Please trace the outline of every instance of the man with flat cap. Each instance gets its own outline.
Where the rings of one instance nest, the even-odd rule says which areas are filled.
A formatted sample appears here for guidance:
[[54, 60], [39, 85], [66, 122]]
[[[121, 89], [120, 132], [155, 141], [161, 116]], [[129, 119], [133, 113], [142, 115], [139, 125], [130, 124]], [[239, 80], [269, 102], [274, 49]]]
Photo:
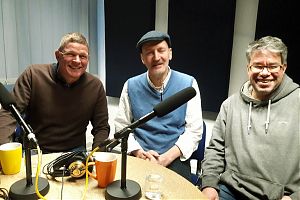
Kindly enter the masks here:
[[136, 46], [140, 54], [141, 61], [147, 67], [147, 72], [128, 79], [124, 84], [120, 99], [119, 108], [115, 121], [116, 132], [120, 130], [152, 111], [154, 106], [170, 96], [185, 88], [192, 86], [196, 91], [196, 96], [189, 101], [172, 112], [160, 118], [153, 118], [143, 125], [135, 129], [133, 133], [129, 135], [128, 142], [128, 153], [139, 158], [165, 166], [181, 175], [190, 181], [191, 175], [189, 159], [191, 155], [197, 148], [198, 144], [202, 137], [202, 117], [201, 100], [198, 85], [194, 77], [171, 69], [168, 62], [172, 59], [171, 39], [167, 33], [156, 31], [150, 31], [140, 38]]

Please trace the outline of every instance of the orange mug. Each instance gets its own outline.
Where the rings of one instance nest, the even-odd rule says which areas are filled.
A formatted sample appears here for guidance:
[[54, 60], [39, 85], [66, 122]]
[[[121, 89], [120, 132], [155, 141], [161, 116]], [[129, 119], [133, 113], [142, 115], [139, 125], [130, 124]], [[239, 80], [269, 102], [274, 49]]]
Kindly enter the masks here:
[[98, 181], [98, 185], [100, 188], [104, 188], [112, 182], [114, 181], [116, 172], [117, 161], [117, 157], [115, 154], [106, 152], [96, 152], [95, 158], [95, 162], [90, 162], [89, 161], [88, 166], [95, 165], [95, 167], [96, 175], [88, 171], [88, 174], [93, 178]]

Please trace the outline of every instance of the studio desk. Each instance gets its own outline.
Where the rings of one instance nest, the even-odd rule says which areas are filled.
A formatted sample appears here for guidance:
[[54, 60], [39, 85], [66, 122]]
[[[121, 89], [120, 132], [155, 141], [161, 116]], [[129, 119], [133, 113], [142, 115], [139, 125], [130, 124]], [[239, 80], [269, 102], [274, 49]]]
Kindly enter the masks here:
[[[145, 176], [151, 173], [157, 173], [163, 176], [163, 180], [162, 189], [163, 193], [162, 200], [191, 199], [197, 199], [201, 200], [207, 199], [197, 187], [176, 173], [162, 166], [131, 156], [127, 156], [127, 163], [126, 178], [135, 181], [140, 185], [142, 194], [141, 199], [146, 199], [144, 191]], [[44, 196], [49, 200], [57, 200], [61, 199], [61, 190], [62, 192], [62, 199], [71, 200], [82, 199], [85, 187], [85, 178], [59, 177], [55, 177], [47, 176], [42, 173], [43, 165], [47, 164], [61, 155], [60, 153], [55, 153], [53, 154], [43, 154], [42, 157], [41, 171], [40, 176], [48, 179], [50, 187], [49, 192]], [[19, 180], [26, 178], [26, 169], [25, 162], [22, 162], [21, 170], [18, 174], [12, 175], [6, 175], [0, 174], [0, 187], [9, 190], [12, 184]], [[105, 188], [99, 188], [95, 179], [89, 177], [88, 182], [88, 187], [86, 192], [85, 199], [105, 199]], [[115, 180], [121, 180], [121, 154], [117, 154], [118, 158], [116, 175]], [[31, 156], [32, 170], [32, 176], [35, 176], [37, 165], [37, 155]], [[62, 178], [63, 180], [63, 192], [62, 189]]]

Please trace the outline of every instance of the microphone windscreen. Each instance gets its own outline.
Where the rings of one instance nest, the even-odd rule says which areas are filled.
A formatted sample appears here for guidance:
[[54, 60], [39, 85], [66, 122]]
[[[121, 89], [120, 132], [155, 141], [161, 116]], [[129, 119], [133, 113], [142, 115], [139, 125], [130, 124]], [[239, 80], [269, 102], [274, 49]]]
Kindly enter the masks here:
[[194, 88], [193, 87], [189, 87], [180, 91], [169, 97], [160, 103], [156, 105], [153, 109], [155, 113], [158, 117], [161, 117], [171, 112], [187, 102], [191, 99], [196, 95], [196, 92]]
[[9, 105], [13, 104], [17, 104], [16, 103], [13, 97], [8, 91], [2, 83], [0, 81], [0, 99], [1, 105], [2, 105], [4, 109], [9, 110]]

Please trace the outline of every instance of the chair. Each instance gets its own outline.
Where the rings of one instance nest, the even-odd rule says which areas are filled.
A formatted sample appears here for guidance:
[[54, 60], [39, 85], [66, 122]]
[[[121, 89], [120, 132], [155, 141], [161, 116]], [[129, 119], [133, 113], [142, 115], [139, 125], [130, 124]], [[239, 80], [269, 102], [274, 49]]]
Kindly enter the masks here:
[[204, 121], [203, 122], [203, 130], [202, 139], [200, 141], [198, 145], [198, 147], [193, 153], [190, 158], [190, 159], [194, 159], [197, 160], [197, 168], [196, 174], [193, 174], [192, 172], [192, 177], [191, 177], [193, 185], [200, 186], [201, 184], [200, 173], [201, 175], [201, 161], [203, 160], [204, 156], [205, 147], [206, 133], [206, 125]]
[[7, 91], [11, 92], [13, 90], [14, 84], [4, 84], [4, 86], [7, 90]]
[[[18, 124], [17, 124], [14, 134], [13, 142], [14, 140], [14, 142], [18, 142], [23, 143], [22, 135], [22, 131], [23, 131], [20, 125]], [[7, 90], [7, 91], [11, 93], [13, 91], [14, 85], [15, 84], [4, 84], [4, 85]]]

